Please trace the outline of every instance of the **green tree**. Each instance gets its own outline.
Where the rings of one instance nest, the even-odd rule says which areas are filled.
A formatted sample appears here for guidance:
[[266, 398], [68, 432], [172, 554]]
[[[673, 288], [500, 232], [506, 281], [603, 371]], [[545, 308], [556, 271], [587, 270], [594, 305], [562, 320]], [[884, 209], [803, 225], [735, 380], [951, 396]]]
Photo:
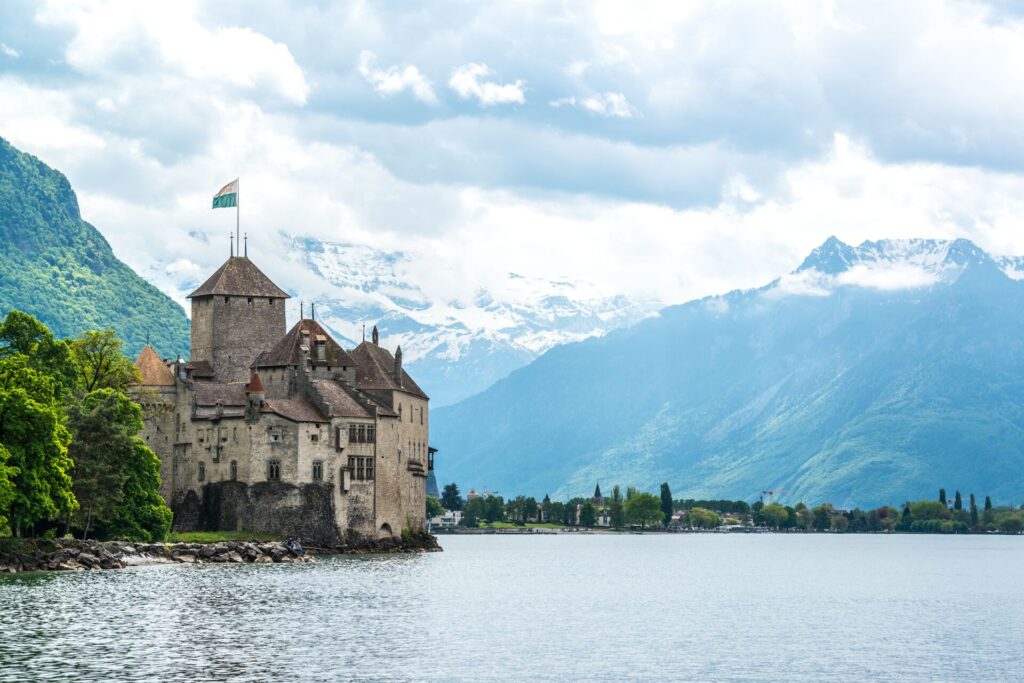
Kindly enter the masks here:
[[961, 495], [958, 489], [955, 493], [954, 508], [956, 510], [963, 510], [963, 505]]
[[10, 458], [10, 454], [4, 446], [0, 443], [0, 536], [8, 535], [10, 531], [8, 524], [9, 507], [14, 498], [15, 492], [14, 484], [12, 480], [13, 476], [17, 474], [18, 469], [6, 465]]
[[67, 424], [72, 437], [68, 452], [74, 464], [72, 471], [73, 491], [79, 504], [76, 526], [83, 531], [83, 538], [88, 538], [96, 523], [110, 523], [121, 500], [124, 475], [122, 463], [129, 457], [137, 434], [142, 425], [138, 407], [119, 393], [108, 389], [87, 394], [80, 402], [69, 406]]
[[499, 496], [490, 495], [485, 497], [484, 504], [484, 519], [489, 523], [500, 521], [504, 520], [504, 500]]
[[719, 515], [715, 512], [704, 508], [696, 507], [688, 510], [688, 520], [691, 528], [709, 529], [717, 527], [722, 523]]
[[944, 488], [940, 488], [939, 493], [939, 501], [943, 506], [947, 506], [947, 499], [946, 492]]
[[171, 527], [172, 513], [158, 493], [160, 482], [159, 474], [160, 462], [155, 453], [136, 437], [130, 456], [123, 464], [124, 479], [121, 501], [116, 510], [113, 521], [107, 530], [108, 535], [122, 539], [149, 542], [164, 540]]
[[638, 493], [638, 489], [633, 486], [628, 486], [626, 491], [626, 495], [625, 500], [628, 501]]
[[972, 529], [977, 529], [979, 525], [979, 516], [975, 498], [975, 496], [972, 492], [970, 495], [970, 525]]
[[0, 358], [0, 443], [7, 451], [7, 467], [18, 470], [11, 478], [14, 490], [8, 509], [9, 522], [17, 535], [41, 521], [48, 521], [71, 513], [76, 507], [69, 474], [72, 463], [66, 452], [70, 437], [63, 423], [60, 407], [56, 400], [54, 379], [35, 369], [25, 355], [16, 353]]
[[83, 496], [80, 518], [84, 517], [84, 535], [87, 536], [94, 522], [105, 536], [148, 542], [162, 540], [170, 529], [171, 512], [159, 494], [159, 459], [137, 435], [143, 426], [141, 408], [121, 392], [110, 388], [103, 388], [86, 394], [78, 405], [69, 410], [69, 423], [73, 436], [70, 452], [74, 459], [75, 492]]
[[984, 505], [984, 509], [985, 511], [989, 511], [992, 509], [992, 505], [991, 501], [990, 496], [986, 495]]
[[940, 502], [928, 500], [921, 500], [910, 504], [910, 510], [913, 521], [924, 521], [936, 519], [941, 520], [947, 520], [951, 518], [951, 513], [945, 505]]
[[479, 526], [479, 520], [485, 517], [484, 500], [482, 497], [477, 496], [472, 498], [466, 502], [460, 522], [460, 525], [473, 528]]
[[462, 510], [464, 502], [460, 495], [458, 486], [453, 482], [444, 486], [441, 498], [441, 503], [447, 510], [454, 511]]
[[609, 523], [614, 528], [623, 528], [626, 522], [623, 497], [619, 485], [614, 485], [612, 491], [612, 497], [608, 507], [609, 515]]
[[761, 513], [767, 525], [772, 528], [778, 529], [785, 525], [789, 518], [789, 514], [785, 507], [777, 503], [772, 503], [762, 508]]
[[661, 509], [663, 513], [663, 526], [668, 526], [671, 521], [672, 515], [674, 511], [673, 507], [674, 507], [671, 493], [669, 485], [667, 482], [663, 482], [660, 489]]
[[125, 393], [129, 386], [141, 379], [132, 361], [123, 354], [122, 342], [111, 329], [100, 331], [87, 331], [71, 343], [71, 354], [77, 368], [78, 384], [80, 390], [85, 393], [104, 388], [111, 388]]
[[73, 361], [69, 345], [62, 340], [55, 339], [48, 328], [31, 315], [12, 309], [0, 325], [0, 358], [10, 358], [18, 356], [25, 358], [27, 367], [52, 379], [52, 387], [53, 397], [58, 401], [63, 399], [74, 390], [77, 380], [77, 371]]
[[1024, 517], [1014, 514], [1008, 514], [1001, 517], [997, 524], [999, 531], [1009, 534], [1019, 534], [1024, 528]]
[[814, 530], [821, 531], [825, 531], [831, 529], [832, 525], [831, 520], [833, 508], [831, 504], [825, 503], [812, 509], [812, 525]]
[[625, 502], [625, 514], [628, 521], [632, 524], [640, 525], [642, 529], [649, 525], [656, 525], [662, 523], [663, 517], [660, 499], [652, 494], [645, 492], [638, 492]]
[[590, 502], [585, 502], [580, 509], [580, 526], [589, 528], [594, 526], [596, 521], [596, 511], [594, 505]]
[[426, 517], [429, 519], [443, 515], [445, 510], [439, 498], [432, 496], [427, 496], [426, 501]]
[[831, 530], [838, 533], [845, 533], [848, 529], [849, 525], [849, 521], [845, 515], [833, 515], [831, 519]]

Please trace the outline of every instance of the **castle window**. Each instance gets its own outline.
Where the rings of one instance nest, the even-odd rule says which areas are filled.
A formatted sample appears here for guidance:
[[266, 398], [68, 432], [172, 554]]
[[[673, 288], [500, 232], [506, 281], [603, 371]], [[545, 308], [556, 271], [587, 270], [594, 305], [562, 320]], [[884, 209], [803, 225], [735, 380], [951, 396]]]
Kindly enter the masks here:
[[335, 429], [335, 442], [336, 450], [340, 452], [343, 448], [342, 443], [342, 428], [338, 425]]
[[267, 477], [268, 481], [276, 481], [280, 480], [280, 460], [270, 460], [267, 464]]
[[312, 468], [312, 480], [318, 482], [323, 480], [323, 465], [322, 461], [313, 461]]
[[238, 475], [238, 468], [237, 461], [232, 460], [230, 464], [230, 481], [237, 481]]
[[403, 410], [402, 406], [400, 403], [398, 407], [398, 412], [399, 418], [401, 421]]
[[253, 299], [252, 297], [248, 297], [247, 300], [247, 304], [251, 306], [253, 305]]
[[277, 443], [281, 442], [281, 433], [277, 431], [272, 431], [270, 434], [270, 439], [272, 443]]
[[420, 411], [420, 425], [424, 425], [424, 410], [421, 406]]
[[366, 481], [373, 480], [374, 476], [374, 463], [372, 457], [364, 456], [349, 456], [349, 467], [352, 472], [352, 479], [360, 481]]
[[233, 440], [236, 444], [238, 440], [237, 432], [237, 428], [233, 428]]
[[375, 426], [371, 425], [366, 427], [367, 443], [376, 443], [375, 432]]
[[272, 306], [274, 302], [274, 299], [272, 298], [268, 298], [268, 305], [270, 305]]
[[366, 443], [365, 425], [359, 425], [357, 434], [359, 443]]
[[312, 443], [317, 443], [319, 439], [319, 433], [315, 433], [310, 435], [310, 439]]
[[224, 303], [227, 304], [229, 303], [229, 298], [228, 296], [224, 296]]
[[354, 424], [349, 426], [349, 443], [357, 443], [357, 428]]
[[198, 466], [198, 481], [202, 482], [205, 481], [206, 474], [205, 467], [205, 463], [199, 461]]

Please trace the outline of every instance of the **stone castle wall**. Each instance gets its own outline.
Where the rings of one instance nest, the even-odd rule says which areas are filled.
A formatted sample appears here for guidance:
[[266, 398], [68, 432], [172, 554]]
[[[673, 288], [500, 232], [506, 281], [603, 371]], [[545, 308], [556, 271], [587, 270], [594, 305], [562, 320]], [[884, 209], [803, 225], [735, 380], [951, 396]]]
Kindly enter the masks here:
[[207, 360], [214, 366], [216, 382], [229, 382], [248, 381], [250, 374], [250, 368], [257, 355], [272, 348], [286, 333], [285, 300], [275, 298], [214, 295], [199, 297], [192, 300], [192, 360]]

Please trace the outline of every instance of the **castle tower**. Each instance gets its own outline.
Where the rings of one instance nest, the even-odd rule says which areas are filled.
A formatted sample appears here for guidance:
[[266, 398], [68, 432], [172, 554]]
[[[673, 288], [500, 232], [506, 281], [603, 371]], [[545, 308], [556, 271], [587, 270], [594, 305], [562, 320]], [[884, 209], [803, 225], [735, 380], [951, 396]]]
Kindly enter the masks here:
[[259, 353], [273, 347], [285, 333], [285, 301], [290, 296], [277, 286], [245, 256], [232, 256], [201, 286], [190, 295], [192, 310], [191, 341], [191, 361], [207, 361], [212, 366], [214, 382], [244, 382], [250, 379], [250, 367]]

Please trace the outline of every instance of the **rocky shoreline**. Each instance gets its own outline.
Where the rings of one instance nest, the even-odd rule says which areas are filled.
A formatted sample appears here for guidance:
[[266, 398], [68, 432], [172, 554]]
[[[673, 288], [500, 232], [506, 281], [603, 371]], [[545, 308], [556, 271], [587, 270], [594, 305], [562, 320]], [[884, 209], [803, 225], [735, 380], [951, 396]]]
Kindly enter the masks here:
[[314, 562], [317, 554], [423, 552], [441, 551], [434, 537], [427, 536], [405, 540], [391, 540], [356, 543], [336, 548], [303, 548], [298, 542], [226, 541], [210, 543], [140, 543], [121, 541], [102, 542], [66, 539], [0, 539], [0, 573], [11, 573], [41, 571], [77, 571], [121, 568], [159, 564], [262, 564]]

